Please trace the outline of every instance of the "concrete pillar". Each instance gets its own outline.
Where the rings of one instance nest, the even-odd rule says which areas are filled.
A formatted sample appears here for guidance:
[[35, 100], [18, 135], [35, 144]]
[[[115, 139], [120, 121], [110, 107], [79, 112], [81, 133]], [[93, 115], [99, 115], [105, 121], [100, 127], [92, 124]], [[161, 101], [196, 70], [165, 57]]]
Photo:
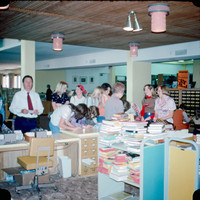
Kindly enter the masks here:
[[141, 103], [144, 96], [144, 92], [143, 89], [144, 85], [149, 84], [151, 84], [151, 63], [141, 62], [133, 62], [133, 57], [132, 59], [129, 55], [127, 61], [127, 99], [129, 102], [133, 102], [137, 104], [141, 109], [142, 105]]
[[14, 88], [14, 73], [10, 73], [9, 76], [9, 88]]
[[193, 67], [193, 81], [196, 82], [195, 88], [196, 88], [200, 89], [200, 60], [194, 60]]
[[[32, 76], [33, 80], [33, 90], [35, 90], [35, 41], [31, 41], [23, 40], [21, 42], [21, 79], [22, 77], [22, 80], [25, 75], [29, 75]], [[23, 85], [22, 83], [22, 87], [23, 89]]]

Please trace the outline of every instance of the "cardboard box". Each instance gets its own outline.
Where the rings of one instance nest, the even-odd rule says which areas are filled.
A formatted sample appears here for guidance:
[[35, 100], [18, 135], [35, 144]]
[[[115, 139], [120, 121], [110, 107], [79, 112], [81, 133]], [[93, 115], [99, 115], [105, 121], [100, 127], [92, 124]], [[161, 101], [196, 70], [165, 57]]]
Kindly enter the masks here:
[[28, 132], [24, 134], [25, 140], [26, 141], [30, 143], [30, 140], [33, 138], [35, 138], [35, 133], [33, 132]]
[[[29, 185], [33, 182], [35, 174], [35, 172], [27, 173], [22, 174], [21, 171], [28, 171], [23, 169], [25, 168], [19, 167], [12, 167], [14, 168], [9, 168], [1, 169], [5, 172], [10, 175], [14, 176], [14, 180], [20, 184], [18, 185]], [[50, 177], [49, 173], [38, 177], [38, 183], [41, 184], [45, 183], [49, 183], [49, 175]]]

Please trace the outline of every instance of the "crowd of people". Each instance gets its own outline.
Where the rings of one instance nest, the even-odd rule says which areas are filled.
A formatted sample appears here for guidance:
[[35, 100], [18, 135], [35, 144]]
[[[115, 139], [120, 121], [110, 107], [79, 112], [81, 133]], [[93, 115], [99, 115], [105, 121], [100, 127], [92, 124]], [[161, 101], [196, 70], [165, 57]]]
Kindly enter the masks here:
[[[141, 101], [142, 105], [141, 111], [138, 105], [133, 102], [129, 102], [126, 100], [122, 100], [123, 94], [124, 96], [125, 86], [120, 82], [116, 82], [111, 88], [111, 85], [107, 83], [103, 83], [101, 86], [97, 86], [91, 94], [88, 94], [83, 85], [77, 85], [74, 92], [67, 93], [68, 83], [64, 81], [59, 81], [53, 93], [49, 85], [47, 85], [46, 99], [52, 103], [53, 111], [50, 115], [49, 127], [52, 133], [61, 133], [60, 129], [77, 130], [82, 128], [95, 126], [98, 122], [101, 123], [103, 119], [111, 120], [113, 115], [119, 113], [123, 113], [132, 114], [136, 120], [141, 121], [155, 122], [159, 121], [165, 124], [173, 124], [176, 131], [185, 128], [189, 128], [189, 123], [192, 117], [188, 117], [185, 111], [187, 109], [183, 103], [177, 110], [174, 100], [170, 97], [168, 88], [166, 85], [158, 86], [156, 92], [151, 84], [146, 84], [144, 87], [144, 97]], [[15, 124], [15, 129], [20, 130], [24, 133], [36, 128], [37, 117], [42, 114], [44, 109], [40, 97], [38, 93], [32, 91], [33, 79], [31, 76], [27, 75], [22, 79], [24, 90], [17, 92], [14, 96], [9, 108], [10, 112], [16, 115]], [[193, 119], [198, 121], [199, 117], [198, 116]], [[4, 121], [5, 116], [2, 120]]]

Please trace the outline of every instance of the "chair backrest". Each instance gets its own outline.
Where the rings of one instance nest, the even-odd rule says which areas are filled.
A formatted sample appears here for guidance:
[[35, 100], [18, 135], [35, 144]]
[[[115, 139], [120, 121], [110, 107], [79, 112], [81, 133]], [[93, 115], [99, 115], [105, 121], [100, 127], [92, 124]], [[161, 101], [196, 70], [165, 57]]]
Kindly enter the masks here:
[[[50, 147], [50, 156], [53, 156], [54, 152], [54, 138], [32, 138], [30, 144], [29, 156], [37, 156], [38, 148], [39, 147]], [[38, 156], [48, 156], [48, 151], [41, 151], [40, 155]]]

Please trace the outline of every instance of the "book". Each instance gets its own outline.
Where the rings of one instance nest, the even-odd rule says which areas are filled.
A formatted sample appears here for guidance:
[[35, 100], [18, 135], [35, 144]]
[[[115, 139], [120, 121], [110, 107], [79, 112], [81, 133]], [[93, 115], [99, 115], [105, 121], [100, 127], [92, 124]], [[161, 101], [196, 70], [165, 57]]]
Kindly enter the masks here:
[[129, 193], [125, 192], [120, 192], [116, 193], [108, 196], [114, 199], [115, 200], [125, 200], [129, 198], [133, 197], [133, 195]]

